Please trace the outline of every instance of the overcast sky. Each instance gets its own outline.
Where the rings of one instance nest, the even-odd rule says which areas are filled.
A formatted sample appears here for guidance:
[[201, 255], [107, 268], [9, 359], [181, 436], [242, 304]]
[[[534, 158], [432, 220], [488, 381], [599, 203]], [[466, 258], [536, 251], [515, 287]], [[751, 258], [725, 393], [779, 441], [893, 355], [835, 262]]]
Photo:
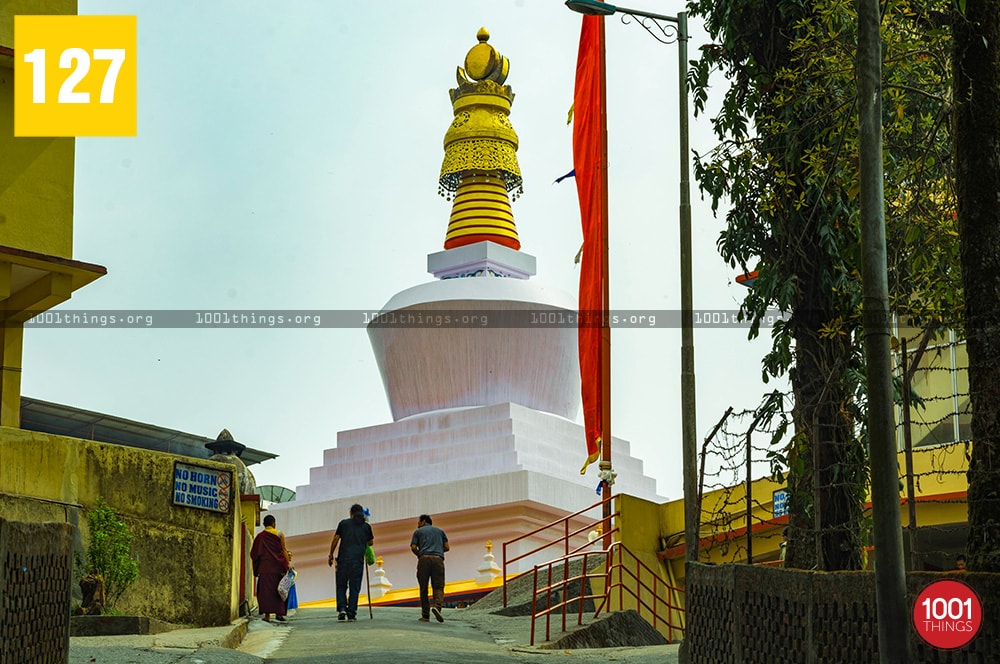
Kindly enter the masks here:
[[[519, 136], [524, 195], [512, 205], [523, 250], [538, 258], [537, 278], [576, 295], [579, 273], [573, 261], [582, 241], [574, 181], [552, 184], [572, 167], [571, 130], [567, 125], [581, 19], [558, 0], [372, 0], [354, 3], [325, 0], [171, 0], [149, 1], [79, 0], [79, 14], [135, 14], [138, 18], [138, 136], [77, 139], [74, 259], [107, 266], [108, 275], [78, 292], [59, 309], [96, 312], [178, 309], [201, 311], [379, 310], [396, 292], [428, 280], [426, 255], [442, 249], [451, 204], [436, 194], [443, 137], [453, 115], [448, 93], [481, 25], [511, 64], [507, 82], [517, 94], [510, 119]], [[212, 437], [227, 427], [238, 441], [281, 456], [252, 469], [259, 484], [303, 485], [339, 431], [392, 421], [366, 331], [359, 326], [330, 329], [34, 329], [25, 334], [22, 394]], [[611, 307], [630, 310], [678, 310], [678, 47], [658, 43], [638, 26], [606, 21], [608, 50]], [[614, 330], [613, 337], [613, 430], [629, 441], [663, 496], [681, 496], [679, 328]], [[760, 382], [760, 358], [769, 345], [769, 336], [748, 343], [745, 328], [695, 329], [699, 442], [728, 408], [752, 408], [771, 387]], [[714, 248], [721, 226], [693, 184], [695, 308], [735, 312], [744, 293]], [[691, 119], [692, 147], [703, 152], [713, 143], [707, 118]], [[632, 0], [646, 10], [672, 14], [684, 8], [680, 2]], [[597, 477], [579, 478], [585, 444], [581, 438], [579, 458], [568, 460], [567, 476], [592, 486]], [[694, 23], [691, 58], [707, 39]]]

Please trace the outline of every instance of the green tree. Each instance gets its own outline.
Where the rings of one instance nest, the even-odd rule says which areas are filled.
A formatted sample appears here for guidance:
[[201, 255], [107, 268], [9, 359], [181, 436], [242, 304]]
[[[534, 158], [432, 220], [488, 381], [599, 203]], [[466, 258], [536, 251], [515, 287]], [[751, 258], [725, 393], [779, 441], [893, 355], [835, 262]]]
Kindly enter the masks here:
[[957, 192], [962, 274], [966, 295], [965, 305], [973, 443], [970, 463], [968, 497], [969, 522], [968, 549], [969, 567], [974, 570], [1000, 572], [1000, 396], [1000, 218], [1000, 3], [995, 0], [959, 0], [954, 26], [955, 150], [957, 161]]
[[112, 608], [127, 588], [135, 582], [139, 575], [138, 562], [131, 556], [131, 546], [134, 538], [128, 526], [103, 499], [98, 499], [97, 507], [88, 514], [90, 537], [87, 553], [87, 563], [90, 572], [100, 577], [104, 583], [107, 605]]
[[[760, 275], [742, 303], [741, 314], [751, 321], [751, 337], [771, 306], [789, 315], [772, 329], [772, 349], [763, 360], [764, 378], [788, 375], [792, 384], [794, 433], [783, 455], [789, 471], [792, 534], [786, 565], [850, 570], [860, 566], [867, 465], [864, 443], [865, 374], [861, 349], [857, 115], [854, 70], [857, 18], [854, 3], [843, 0], [777, 0], [773, 2], [699, 0], [688, 6], [704, 19], [715, 44], [705, 47], [691, 74], [697, 112], [705, 110], [710, 74], [718, 68], [730, 82], [713, 123], [720, 143], [709, 155], [696, 155], [695, 172], [702, 190], [711, 196], [715, 207], [725, 197], [731, 202], [718, 246], [724, 258], [742, 270], [759, 266]], [[887, 3], [883, 33], [886, 45], [885, 85], [894, 102], [885, 106], [891, 303], [896, 311], [919, 320], [943, 316], [942, 302], [955, 308], [956, 246], [953, 215], [943, 213], [952, 202], [947, 114], [946, 34], [923, 26], [925, 5]], [[921, 243], [929, 249], [915, 261], [912, 254]]]

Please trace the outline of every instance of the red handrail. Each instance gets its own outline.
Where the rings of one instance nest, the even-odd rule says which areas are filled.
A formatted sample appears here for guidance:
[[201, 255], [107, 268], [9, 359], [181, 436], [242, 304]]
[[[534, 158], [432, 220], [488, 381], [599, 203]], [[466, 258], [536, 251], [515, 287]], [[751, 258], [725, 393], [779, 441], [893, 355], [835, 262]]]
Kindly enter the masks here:
[[[611, 590], [617, 586], [619, 590], [619, 607], [623, 606], [624, 591], [628, 591], [629, 595], [633, 597], [640, 608], [639, 612], [641, 616], [643, 607], [651, 613], [653, 627], [657, 628], [657, 623], [663, 619], [659, 616], [658, 605], [663, 602], [667, 610], [667, 617], [664, 623], [667, 628], [669, 640], [673, 641], [673, 630], [683, 632], [684, 628], [680, 625], [673, 625], [673, 611], [683, 614], [683, 607], [674, 605], [669, 598], [671, 593], [682, 593], [683, 590], [670, 585], [626, 547], [618, 542], [612, 545], [612, 552], [617, 554], [617, 563], [609, 559], [605, 600], [595, 613], [595, 618], [599, 615], [602, 608], [607, 605]], [[651, 606], [642, 599], [642, 590], [648, 591], [652, 596], [653, 605]], [[626, 573], [635, 583], [635, 592], [621, 577]], [[641, 579], [644, 570], [652, 579], [652, 588]], [[659, 585], [667, 591], [668, 598], [663, 598], [657, 591]], [[630, 564], [623, 563], [623, 556], [626, 552], [630, 558]], [[611, 575], [618, 569], [618, 581], [614, 582]]]
[[[566, 608], [573, 602], [579, 602], [577, 616], [578, 624], [582, 624], [584, 602], [603, 598], [605, 594], [584, 594], [584, 580], [601, 577], [607, 573], [592, 574], [587, 571], [589, 567], [588, 561], [591, 556], [600, 556], [603, 560], [607, 559], [605, 551], [589, 551], [582, 554], [582, 573], [573, 577], [569, 577], [569, 564], [572, 556], [567, 556], [533, 568], [532, 614], [530, 643], [534, 646], [536, 619], [542, 616], [546, 616], [546, 641], [550, 640], [550, 627], [551, 614], [560, 610], [562, 617], [562, 631], [566, 631]], [[579, 582], [580, 593], [576, 596], [566, 600], [566, 588], [572, 582]], [[561, 580], [552, 583], [552, 569], [561, 562], [564, 568]], [[546, 568], [547, 576], [546, 585], [539, 589], [538, 584], [539, 569]], [[563, 599], [556, 604], [552, 604], [552, 591], [561, 588], [563, 592]], [[546, 597], [546, 608], [538, 611], [538, 596], [543, 593]]]
[[[617, 512], [601, 518], [570, 532], [569, 527], [570, 520], [580, 516], [587, 512], [603, 506], [606, 498], [601, 501], [558, 520], [539, 527], [534, 530], [504, 542], [502, 548], [502, 559], [503, 589], [502, 594], [503, 606], [507, 607], [508, 596], [507, 589], [508, 581], [521, 576], [522, 572], [508, 578], [508, 567], [512, 564], [555, 545], [563, 544], [563, 557], [575, 554], [590, 546], [592, 543], [588, 541], [570, 550], [570, 539], [575, 536], [592, 530], [598, 525], [602, 526], [603, 535], [608, 536], [618, 530], [611, 528], [611, 519], [618, 516]], [[514, 557], [508, 559], [508, 546], [552, 528], [562, 525], [563, 531], [562, 535], [550, 542], [541, 545]], [[613, 501], [617, 496], [612, 496], [606, 500]]]
[[[573, 602], [579, 602], [577, 614], [577, 625], [583, 624], [583, 605], [586, 600], [601, 600], [594, 614], [595, 619], [609, 604], [612, 591], [617, 588], [619, 594], [618, 605], [623, 606], [626, 592], [635, 600], [640, 616], [645, 612], [651, 616], [654, 629], [661, 621], [667, 627], [667, 639], [674, 641], [674, 630], [684, 632], [682, 625], [673, 625], [674, 613], [683, 614], [683, 608], [675, 605], [669, 598], [672, 594], [683, 593], [683, 590], [669, 585], [656, 573], [619, 542], [614, 542], [607, 551], [587, 552], [581, 554], [570, 554], [542, 565], [534, 566], [533, 573], [532, 617], [530, 640], [532, 646], [535, 642], [535, 622], [540, 617], [546, 617], [546, 642], [551, 638], [551, 615], [559, 610], [562, 616], [562, 631], [566, 631], [567, 607]], [[603, 594], [584, 594], [584, 580], [603, 578], [605, 586]], [[599, 573], [590, 573], [589, 557], [600, 555], [605, 561], [604, 570]], [[578, 575], [569, 577], [569, 566], [572, 558], [582, 558], [582, 572]], [[574, 582], [579, 582], [580, 591], [577, 596], [567, 599], [567, 587]], [[552, 583], [552, 570], [561, 564], [564, 568], [562, 580]], [[552, 605], [552, 591], [562, 589], [562, 601]], [[538, 587], [539, 573], [541, 569], [546, 569], [546, 585]], [[538, 596], [544, 593], [546, 598], [546, 608], [538, 611]], [[642, 580], [643, 570], [652, 578], [652, 587]], [[652, 605], [643, 599], [643, 589], [652, 597]], [[665, 621], [661, 615], [659, 605], [665, 606], [667, 615]], [[623, 554], [628, 554], [631, 565], [625, 565]], [[626, 574], [634, 583], [635, 588], [625, 582]], [[660, 588], [664, 591], [667, 597], [661, 597]], [[614, 577], [617, 570], [617, 581]]]

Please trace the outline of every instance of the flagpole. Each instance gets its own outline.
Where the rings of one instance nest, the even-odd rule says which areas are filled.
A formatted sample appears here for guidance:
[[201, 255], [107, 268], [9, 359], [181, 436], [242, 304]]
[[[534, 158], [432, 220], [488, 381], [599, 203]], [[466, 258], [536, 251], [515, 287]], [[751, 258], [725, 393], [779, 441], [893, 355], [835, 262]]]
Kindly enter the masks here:
[[[611, 338], [610, 315], [609, 241], [608, 164], [608, 148], [605, 33], [604, 18], [600, 22], [600, 108], [601, 136], [600, 191], [602, 211], [601, 233], [602, 241], [602, 272], [603, 292], [602, 299], [603, 305], [600, 355], [601, 359], [601, 417], [602, 427], [601, 470], [610, 471], [612, 467], [611, 458], [612, 429], [611, 424]], [[609, 481], [603, 481], [602, 488], [604, 529], [603, 548], [608, 551], [612, 542], [610, 517], [612, 512], [611, 499], [611, 485]]]
[[[585, 474], [588, 465], [600, 461], [598, 493], [602, 498], [603, 543], [606, 548], [611, 546], [611, 491], [615, 474], [611, 466], [612, 427], [611, 422], [611, 349], [608, 199], [608, 145], [606, 107], [606, 51], [604, 43], [605, 28], [603, 18], [585, 17], [582, 24], [574, 94], [574, 165], [584, 238], [584, 247], [581, 266], [579, 306], [582, 313], [578, 332], [587, 457], [580, 474]], [[600, 311], [600, 323], [595, 319]]]

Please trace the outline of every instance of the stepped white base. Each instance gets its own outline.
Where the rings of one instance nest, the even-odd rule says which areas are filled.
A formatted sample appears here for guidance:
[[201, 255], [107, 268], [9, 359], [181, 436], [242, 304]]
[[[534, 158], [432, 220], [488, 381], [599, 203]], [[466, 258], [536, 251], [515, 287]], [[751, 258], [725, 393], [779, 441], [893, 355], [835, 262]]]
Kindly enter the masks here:
[[[452, 548], [446, 558], [448, 580], [474, 579], [483, 560], [487, 540], [492, 540], [497, 562], [503, 566], [503, 543], [598, 502], [595, 463], [584, 477], [578, 473], [586, 454], [582, 426], [560, 417], [510, 403], [430, 413], [387, 424], [338, 433], [338, 447], [324, 452], [324, 465], [310, 470], [310, 484], [297, 488], [297, 501], [270, 507], [297, 562], [299, 600], [305, 602], [335, 597], [333, 571], [326, 565], [330, 541], [338, 522], [347, 516], [350, 505], [359, 502], [371, 511], [376, 553], [384, 558], [385, 577], [398, 587], [414, 585], [416, 561], [408, 546], [420, 513], [432, 514], [435, 524], [447, 532]], [[619, 477], [613, 490], [658, 502], [654, 479], [642, 475], [642, 462], [630, 456], [628, 441], [613, 439], [613, 463]], [[522, 571], [563, 554], [561, 547], [537, 552], [508, 567], [508, 573]], [[548, 532], [523, 540], [507, 554], [508, 559], [530, 552], [564, 533]], [[600, 517], [599, 509], [575, 520], [570, 530], [581, 530], [574, 544], [585, 545], [592, 521]]]

